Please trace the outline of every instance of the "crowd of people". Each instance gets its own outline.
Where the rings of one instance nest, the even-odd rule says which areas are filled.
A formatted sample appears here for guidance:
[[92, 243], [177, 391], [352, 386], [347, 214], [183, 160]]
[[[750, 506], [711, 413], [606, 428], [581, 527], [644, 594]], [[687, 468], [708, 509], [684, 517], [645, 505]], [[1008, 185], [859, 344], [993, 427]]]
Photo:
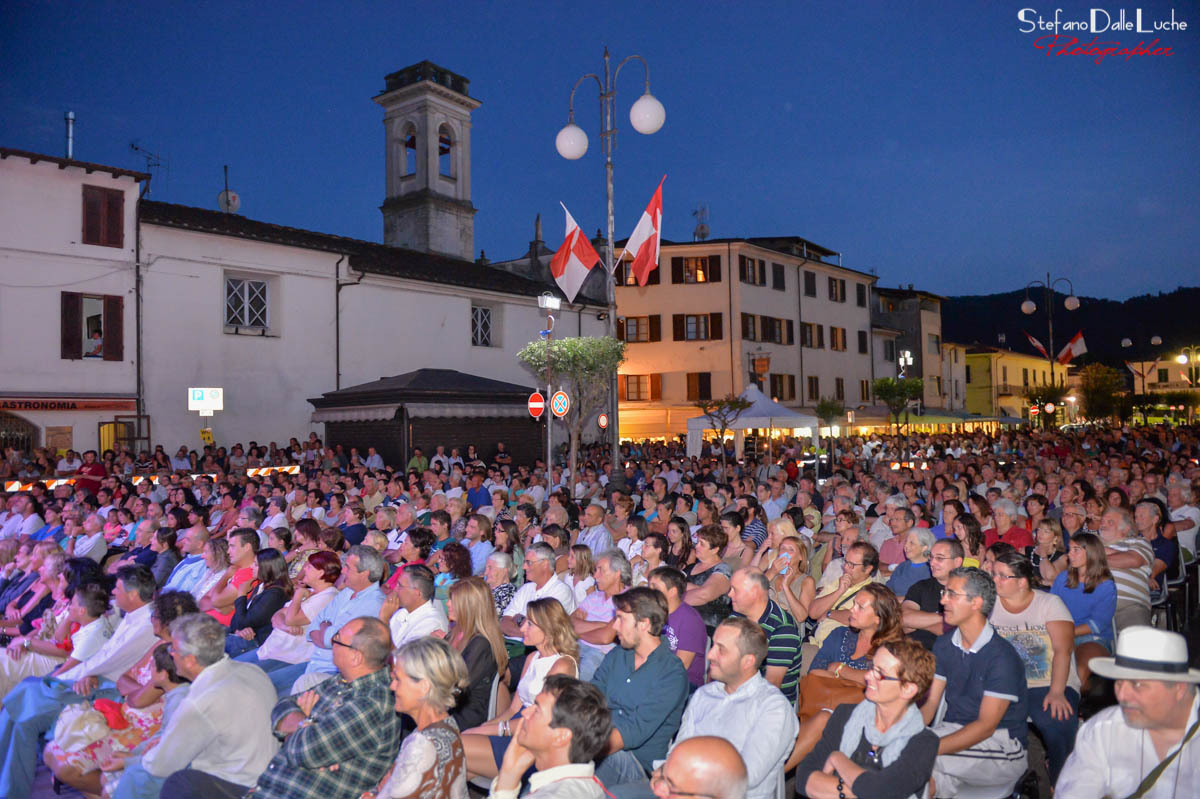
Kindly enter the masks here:
[[0, 797], [28, 797], [41, 762], [63, 783], [97, 797], [466, 797], [469, 784], [493, 796], [779, 798], [791, 774], [797, 795], [819, 799], [1037, 795], [1039, 783], [1059, 797], [1188, 796], [1200, 783], [1200, 670], [1191, 667], [1186, 636], [1194, 635], [1199, 430], [1156, 427], [841, 438], [817, 464], [793, 441], [766, 457], [737, 460], [716, 441], [697, 458], [668, 443], [629, 444], [615, 470], [599, 447], [583, 450], [581, 465], [517, 463], [504, 445], [416, 450], [406, 464], [309, 440], [175, 452], [5, 452], [0, 474], [24, 483], [0, 499]]

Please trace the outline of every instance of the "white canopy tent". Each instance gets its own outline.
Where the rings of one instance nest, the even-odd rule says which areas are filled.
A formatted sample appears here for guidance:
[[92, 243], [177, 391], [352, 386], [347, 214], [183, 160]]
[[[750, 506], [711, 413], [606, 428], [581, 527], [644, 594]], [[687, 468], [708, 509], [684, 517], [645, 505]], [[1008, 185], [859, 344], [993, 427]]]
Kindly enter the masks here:
[[[756, 386], [752, 384], [741, 393], [741, 398], [750, 402], [751, 406], [741, 413], [728, 429], [735, 434], [736, 457], [741, 458], [743, 449], [744, 431], [750, 429], [781, 429], [798, 430], [800, 435], [811, 435], [814, 445], [819, 446], [818, 431], [819, 421], [816, 417], [784, 406], [770, 399]], [[687, 453], [689, 457], [701, 455], [705, 431], [715, 431], [712, 420], [701, 414], [688, 420]]]

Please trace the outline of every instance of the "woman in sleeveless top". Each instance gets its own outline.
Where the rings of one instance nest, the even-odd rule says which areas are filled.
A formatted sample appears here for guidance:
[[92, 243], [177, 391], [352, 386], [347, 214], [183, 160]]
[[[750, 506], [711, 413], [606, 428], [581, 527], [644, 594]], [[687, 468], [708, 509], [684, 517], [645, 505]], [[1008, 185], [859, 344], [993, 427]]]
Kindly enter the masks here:
[[397, 711], [408, 715], [416, 723], [416, 730], [405, 738], [394, 764], [377, 790], [363, 795], [391, 799], [468, 799], [463, 747], [457, 726], [448, 712], [469, 682], [467, 667], [461, 655], [443, 640], [429, 636], [409, 641], [396, 650], [391, 683]]
[[561, 674], [576, 678], [578, 669], [578, 641], [569, 618], [559, 601], [550, 597], [531, 601], [527, 607], [527, 614], [521, 628], [525, 644], [537, 650], [527, 657], [517, 689], [508, 707], [493, 719], [464, 733], [462, 740], [466, 753], [468, 770], [472, 776], [495, 777], [508, 745], [513, 726], [525, 709], [533, 705], [548, 674]]

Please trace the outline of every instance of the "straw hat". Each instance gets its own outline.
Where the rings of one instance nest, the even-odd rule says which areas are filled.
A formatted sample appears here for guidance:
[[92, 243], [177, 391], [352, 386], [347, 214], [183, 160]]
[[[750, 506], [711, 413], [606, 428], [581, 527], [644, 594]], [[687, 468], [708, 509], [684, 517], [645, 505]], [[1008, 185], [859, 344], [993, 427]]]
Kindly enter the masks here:
[[1153, 680], [1200, 683], [1200, 669], [1189, 668], [1186, 640], [1182, 635], [1148, 626], [1136, 625], [1121, 631], [1118, 638], [1115, 657], [1094, 658], [1089, 664], [1092, 671], [1110, 679], [1135, 680]]

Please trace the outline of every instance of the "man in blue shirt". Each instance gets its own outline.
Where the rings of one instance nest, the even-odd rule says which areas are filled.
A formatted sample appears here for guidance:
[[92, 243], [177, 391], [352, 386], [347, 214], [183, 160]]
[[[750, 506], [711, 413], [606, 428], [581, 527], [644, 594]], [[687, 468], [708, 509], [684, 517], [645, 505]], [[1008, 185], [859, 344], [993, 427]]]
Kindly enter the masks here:
[[350, 547], [342, 573], [345, 586], [305, 629], [305, 636], [314, 646], [313, 654], [306, 663], [292, 664], [276, 660], [259, 660], [254, 649], [236, 658], [240, 661], [255, 663], [266, 671], [281, 699], [293, 693], [292, 687], [301, 677], [305, 678], [301, 690], [307, 690], [338, 671], [332, 659], [333, 638], [346, 623], [361, 616], [378, 617], [384, 600], [379, 584], [386, 568], [386, 562], [374, 548], [364, 545]]
[[205, 545], [209, 538], [208, 532], [200, 528], [188, 528], [180, 534], [177, 544], [185, 557], [174, 567], [163, 588], [164, 591], [176, 590], [194, 594], [209, 571], [202, 554]]
[[487, 473], [481, 470], [476, 470], [470, 475], [466, 497], [473, 511], [477, 511], [481, 508], [491, 506], [491, 494], [489, 489], [482, 485]]
[[619, 645], [606, 655], [591, 680], [606, 696], [612, 716], [613, 729], [595, 774], [606, 785], [613, 786], [629, 782], [644, 782], [654, 767], [654, 762], [665, 758], [671, 740], [678, 730], [688, 694], [687, 675], [682, 663], [660, 636], [668, 617], [667, 603], [662, 594], [641, 586], [614, 596], [615, 624]]
[[[965, 787], [994, 791], [994, 796], [1008, 795], [1026, 771], [1027, 711], [1027, 691], [1024, 666], [1013, 645], [999, 635], [987, 621], [997, 600], [993, 579], [980, 569], [959, 567], [951, 572], [942, 598], [945, 622], [958, 628], [939, 637], [932, 648], [938, 664], [927, 701], [921, 708], [925, 721], [941, 739], [933, 773], [933, 796], [948, 797], [960, 795]], [[944, 720], [934, 726], [933, 721], [943, 697], [947, 704]]]

